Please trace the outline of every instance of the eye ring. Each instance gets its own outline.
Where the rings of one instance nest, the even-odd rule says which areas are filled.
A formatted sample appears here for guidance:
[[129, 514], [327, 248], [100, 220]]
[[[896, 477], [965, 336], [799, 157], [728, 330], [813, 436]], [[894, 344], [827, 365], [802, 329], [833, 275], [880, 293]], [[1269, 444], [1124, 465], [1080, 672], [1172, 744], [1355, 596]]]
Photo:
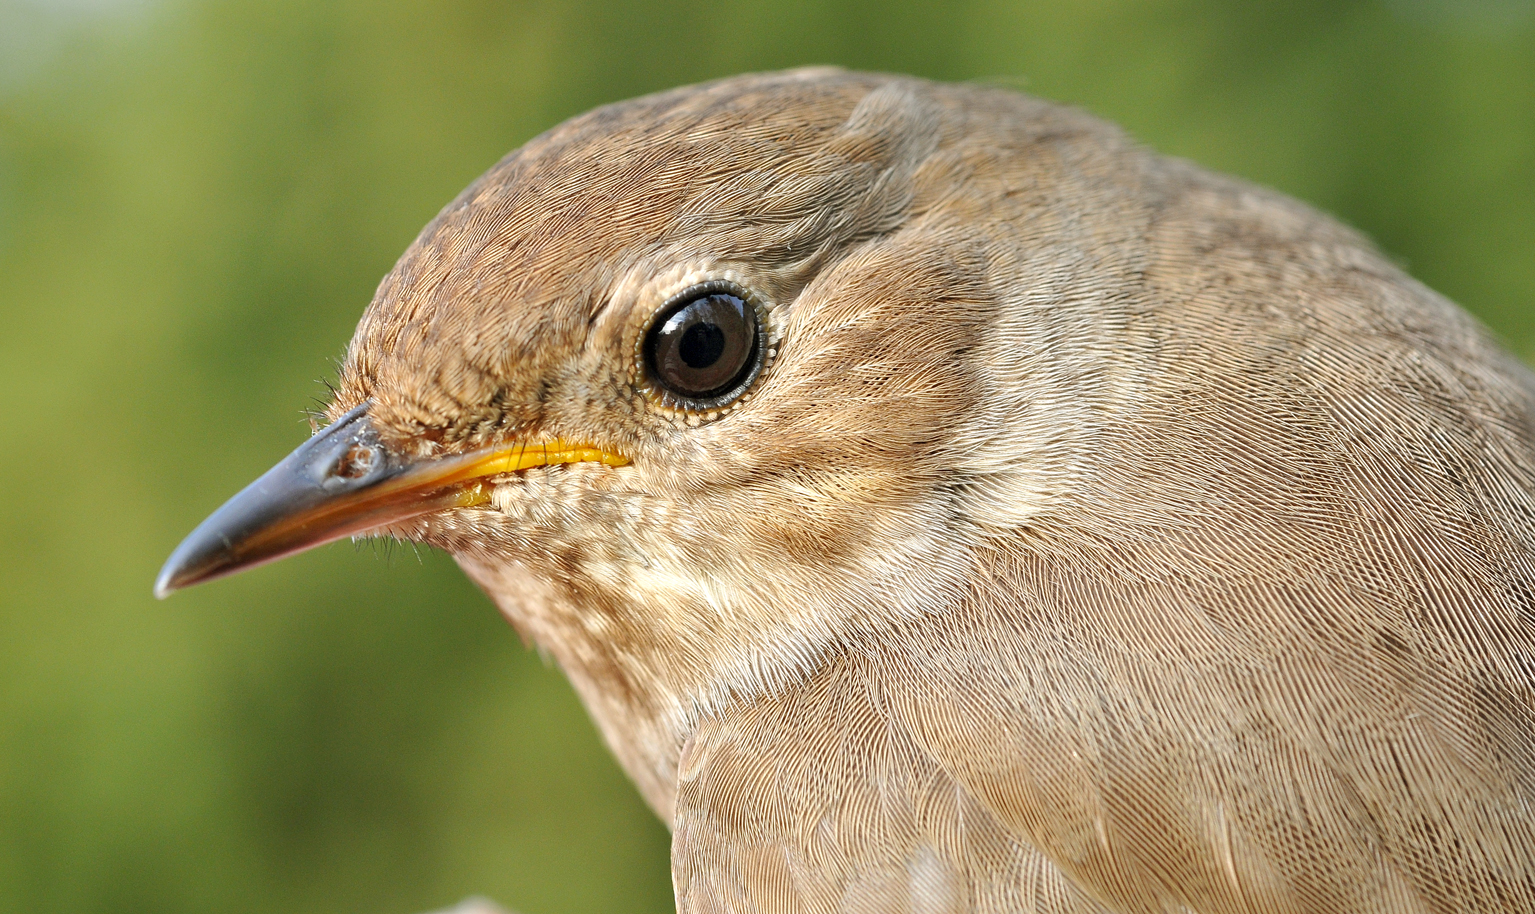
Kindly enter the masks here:
[[693, 285], [668, 298], [652, 315], [639, 337], [637, 356], [646, 391], [664, 407], [698, 414], [724, 409], [740, 398], [758, 379], [770, 354], [767, 315], [754, 296], [728, 280], [713, 280]]

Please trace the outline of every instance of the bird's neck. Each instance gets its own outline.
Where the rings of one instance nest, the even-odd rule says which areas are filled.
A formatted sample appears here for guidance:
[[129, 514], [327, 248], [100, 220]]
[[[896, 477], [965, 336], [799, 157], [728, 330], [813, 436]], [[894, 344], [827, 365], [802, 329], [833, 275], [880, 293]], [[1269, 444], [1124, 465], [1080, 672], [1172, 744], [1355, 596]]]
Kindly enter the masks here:
[[953, 541], [931, 535], [941, 524], [920, 525], [910, 542], [872, 543], [866, 555], [850, 554], [843, 573], [828, 575], [825, 567], [787, 562], [772, 566], [764, 555], [758, 580], [774, 581], [772, 589], [746, 589], [737, 582], [685, 574], [653, 553], [648, 564], [625, 562], [621, 568], [604, 566], [615, 556], [570, 555], [561, 575], [541, 574], [505, 552], [456, 543], [455, 558], [525, 638], [549, 653], [563, 668], [618, 760], [664, 823], [672, 822], [678, 758], [701, 720], [799, 685], [823, 667], [826, 657], [869, 636], [871, 632], [937, 611], [960, 598], [966, 559], [952, 553]]

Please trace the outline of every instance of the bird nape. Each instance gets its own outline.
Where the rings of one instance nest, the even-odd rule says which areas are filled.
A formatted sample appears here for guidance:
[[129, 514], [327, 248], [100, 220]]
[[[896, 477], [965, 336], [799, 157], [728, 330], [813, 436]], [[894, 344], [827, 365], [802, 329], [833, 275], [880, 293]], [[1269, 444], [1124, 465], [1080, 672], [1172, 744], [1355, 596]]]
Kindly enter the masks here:
[[430, 223], [379, 287], [347, 352], [326, 428], [204, 522], [170, 558], [155, 588], [162, 594], [346, 535], [385, 535], [449, 551], [518, 629], [556, 658], [645, 799], [673, 830], [673, 875], [679, 912], [1535, 912], [1535, 381], [1459, 308], [1406, 275], [1356, 233], [1286, 197], [1143, 150], [1105, 122], [1006, 90], [828, 70], [738, 77], [604, 107], [554, 128], [497, 164]]

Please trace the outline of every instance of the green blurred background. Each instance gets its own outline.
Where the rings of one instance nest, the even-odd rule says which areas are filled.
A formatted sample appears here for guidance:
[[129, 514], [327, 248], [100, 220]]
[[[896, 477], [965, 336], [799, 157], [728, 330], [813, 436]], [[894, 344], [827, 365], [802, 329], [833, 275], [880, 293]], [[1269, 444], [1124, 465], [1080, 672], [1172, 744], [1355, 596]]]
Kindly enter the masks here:
[[530, 136], [595, 104], [728, 73], [820, 62], [1011, 84], [1115, 118], [1152, 146], [1281, 188], [1358, 224], [1417, 275], [1483, 317], [1525, 358], [1535, 353], [1535, 0], [1312, 2], [898, 2], [862, 0], [499, 3], [488, 0], [0, 0], [0, 912], [419, 912], [480, 892], [529, 913], [669, 911], [667, 837], [613, 765], [559, 673], [529, 651], [443, 555], [344, 543], [157, 603], [148, 594], [158, 563], [200, 518], [306, 436], [305, 418], [376, 284], [423, 223], [480, 171]]

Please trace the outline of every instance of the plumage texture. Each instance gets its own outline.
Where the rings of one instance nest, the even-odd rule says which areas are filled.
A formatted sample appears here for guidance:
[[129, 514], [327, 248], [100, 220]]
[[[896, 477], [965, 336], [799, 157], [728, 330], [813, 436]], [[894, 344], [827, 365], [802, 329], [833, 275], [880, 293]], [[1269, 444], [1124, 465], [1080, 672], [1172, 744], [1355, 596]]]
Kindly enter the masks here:
[[[564, 667], [622, 764], [674, 834], [673, 873], [683, 914], [814, 912], [1535, 912], [1535, 385], [1468, 317], [1332, 220], [1279, 195], [1146, 152], [1100, 120], [1006, 91], [818, 69], [732, 79], [603, 108], [558, 127], [502, 161], [431, 223], [378, 290], [346, 359], [333, 417], [363, 402], [392, 448], [423, 456], [519, 438], [593, 441], [631, 458], [629, 466], [563, 465], [498, 477], [490, 504], [425, 515], [389, 532], [448, 549], [513, 623]], [[689, 280], [726, 276], [754, 293], [769, 315], [772, 357], [746, 399], [702, 416], [666, 406], [640, 389], [636, 351], [643, 322]]]

